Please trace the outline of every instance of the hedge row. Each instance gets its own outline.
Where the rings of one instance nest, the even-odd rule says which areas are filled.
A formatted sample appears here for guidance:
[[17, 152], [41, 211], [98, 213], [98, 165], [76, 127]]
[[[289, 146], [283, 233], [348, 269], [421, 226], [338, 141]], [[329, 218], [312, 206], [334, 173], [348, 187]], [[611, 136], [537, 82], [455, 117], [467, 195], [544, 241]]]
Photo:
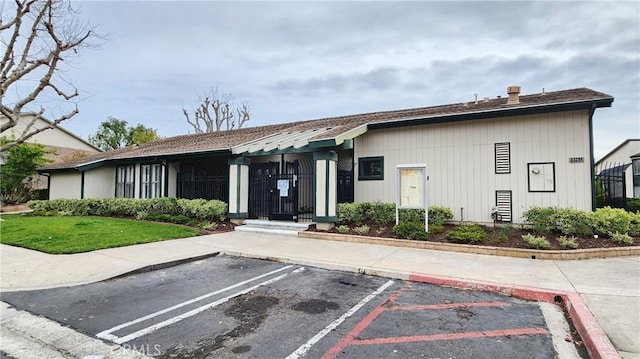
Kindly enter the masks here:
[[[345, 225], [359, 226], [365, 223], [373, 222], [379, 225], [386, 225], [395, 221], [395, 203], [367, 202], [359, 202], [357, 203], [342, 203], [337, 205], [337, 223]], [[453, 213], [449, 208], [436, 206], [430, 206], [428, 212], [429, 224], [442, 225], [446, 222], [453, 219]], [[400, 222], [407, 222], [424, 223], [425, 214], [423, 209], [401, 209], [399, 212]]]
[[29, 201], [27, 205], [37, 213], [57, 212], [81, 216], [89, 215], [111, 217], [145, 217], [158, 215], [183, 216], [199, 220], [222, 221], [226, 218], [227, 208], [227, 203], [217, 200], [164, 198], [144, 199], [120, 198], [108, 198], [104, 199], [69, 199], [39, 200]]
[[590, 236], [595, 234], [600, 235], [612, 236], [617, 233], [629, 235], [635, 237], [640, 235], [640, 212], [632, 213], [622, 209], [610, 208], [611, 207], [600, 208], [593, 212], [588, 212], [572, 209], [549, 207], [534, 207], [525, 212], [523, 216], [536, 232], [546, 234], [544, 233], [556, 232], [571, 235]]

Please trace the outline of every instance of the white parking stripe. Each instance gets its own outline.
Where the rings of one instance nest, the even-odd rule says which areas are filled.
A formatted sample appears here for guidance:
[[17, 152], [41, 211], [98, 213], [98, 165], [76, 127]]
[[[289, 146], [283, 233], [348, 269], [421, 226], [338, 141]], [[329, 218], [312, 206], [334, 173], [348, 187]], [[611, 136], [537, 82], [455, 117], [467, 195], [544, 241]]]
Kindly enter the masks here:
[[135, 324], [155, 317], [196, 302], [207, 298], [230, 290], [263, 278], [288, 269], [294, 266], [292, 264], [273, 271], [260, 275], [224, 288], [195, 298], [175, 305], [171, 307], [158, 311], [142, 317], [119, 325], [110, 329], [101, 332], [96, 335], [96, 337], [116, 342], [114, 341], [119, 337], [109, 334], [111, 333]]
[[303, 355], [315, 344], [349, 317], [359, 310], [363, 306], [394, 283], [394, 280], [390, 280], [363, 299], [348, 311], [341, 316], [318, 333], [286, 358], [287, 359], [295, 359], [299, 358]]
[[287, 276], [288, 272], [277, 277], [268, 280], [246, 289], [223, 298], [180, 315], [169, 319], [133, 333], [114, 340], [115, 344], [121, 344], [153, 332], [163, 327], [170, 325], [187, 318], [195, 315], [203, 311], [214, 307], [226, 302], [230, 299], [247, 293], [261, 286], [275, 282]]

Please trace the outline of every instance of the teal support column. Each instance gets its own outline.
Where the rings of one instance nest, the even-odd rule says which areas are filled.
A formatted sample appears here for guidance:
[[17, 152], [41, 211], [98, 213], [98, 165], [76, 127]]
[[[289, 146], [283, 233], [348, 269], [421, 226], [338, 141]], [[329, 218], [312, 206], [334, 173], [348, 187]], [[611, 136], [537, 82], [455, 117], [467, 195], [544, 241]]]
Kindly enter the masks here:
[[240, 157], [229, 160], [229, 189], [228, 218], [233, 219], [244, 219], [248, 217], [249, 191], [249, 167], [250, 161], [248, 158]]
[[337, 161], [338, 157], [336, 152], [332, 151], [328, 152], [317, 152], [313, 154], [314, 166], [314, 206], [313, 221], [320, 223], [335, 223], [337, 218]]

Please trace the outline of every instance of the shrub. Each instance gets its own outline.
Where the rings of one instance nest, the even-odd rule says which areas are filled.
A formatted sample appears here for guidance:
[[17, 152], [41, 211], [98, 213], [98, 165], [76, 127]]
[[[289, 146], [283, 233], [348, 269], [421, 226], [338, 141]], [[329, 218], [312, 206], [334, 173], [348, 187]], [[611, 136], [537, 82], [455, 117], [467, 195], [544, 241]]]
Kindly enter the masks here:
[[592, 218], [589, 212], [572, 209], [556, 209], [555, 214], [555, 228], [562, 233], [566, 235], [573, 235], [590, 236], [593, 234], [592, 225]]
[[633, 243], [633, 239], [629, 235], [622, 233], [614, 232], [616, 233], [611, 234], [611, 238], [614, 242], [622, 244], [631, 244]]
[[574, 249], [578, 248], [578, 245], [576, 241], [576, 238], [572, 236], [572, 237], [567, 238], [566, 236], [562, 236], [557, 239], [559, 243], [562, 247], [570, 249]]
[[537, 249], [549, 249], [551, 246], [550, 242], [547, 239], [543, 237], [537, 237], [533, 235], [529, 234], [525, 234], [527, 235], [522, 235], [523, 240], [532, 248]]
[[28, 202], [28, 206], [33, 209], [36, 213], [53, 211], [66, 212], [80, 216], [91, 215], [117, 217], [130, 217], [145, 218], [156, 215], [181, 216], [200, 220], [221, 221], [225, 219], [227, 210], [227, 204], [218, 200], [211, 200], [197, 199], [193, 200], [185, 199], [165, 198], [143, 199], [119, 198], [110, 198], [106, 199], [60, 199], [44, 201], [36, 200]]
[[357, 233], [361, 235], [365, 235], [369, 233], [370, 229], [368, 225], [364, 224], [364, 225], [356, 227], [354, 229]]
[[399, 237], [408, 239], [413, 240], [425, 240], [428, 238], [428, 234], [425, 230], [424, 224], [415, 222], [402, 222], [392, 228], [392, 232]]
[[399, 222], [406, 222], [423, 223], [423, 227], [424, 226], [425, 214], [423, 209], [400, 209], [399, 212]]
[[635, 237], [640, 236], [640, 212], [638, 212], [630, 214], [630, 219], [629, 230], [628, 234], [633, 237]]
[[597, 209], [591, 216], [595, 233], [602, 235], [611, 235], [614, 233], [627, 234], [630, 229], [631, 220], [633, 215], [622, 209], [607, 207]]
[[627, 198], [626, 201], [626, 210], [632, 213], [639, 213], [640, 211], [640, 198]]
[[364, 219], [362, 214], [358, 203], [340, 203], [337, 207], [337, 223], [342, 224], [346, 224], [361, 225]]
[[142, 211], [136, 213], [135, 218], [138, 220], [146, 220], [150, 217], [149, 216], [148, 212]]
[[194, 220], [184, 215], [157, 214], [150, 214], [147, 212], [138, 212], [141, 213], [146, 213], [145, 220], [163, 222], [173, 223], [178, 224], [186, 224], [188, 225], [195, 224]]
[[446, 207], [436, 206], [430, 206], [428, 209], [429, 224], [439, 225], [442, 226], [447, 221], [453, 220], [453, 213], [451, 209]]
[[553, 207], [533, 207], [522, 214], [527, 223], [531, 225], [536, 232], [541, 233], [548, 233], [552, 231], [555, 227], [555, 218], [557, 209]]
[[191, 200], [185, 199], [178, 199], [177, 202], [178, 206], [182, 209], [182, 213], [189, 217], [204, 220], [217, 220], [221, 221], [225, 219], [227, 210], [227, 204], [218, 200], [213, 200], [195, 199]]
[[337, 227], [336, 226], [336, 230], [340, 233], [348, 233], [350, 231], [350, 227], [346, 225], [341, 225]]
[[477, 224], [468, 224], [466, 225], [461, 225], [452, 230], [447, 233], [447, 238], [453, 242], [464, 243], [475, 243], [483, 241], [486, 237], [486, 232], [482, 227]]
[[381, 226], [395, 221], [395, 203], [386, 203], [376, 202], [370, 206], [365, 214], [365, 218], [366, 218], [377, 224]]

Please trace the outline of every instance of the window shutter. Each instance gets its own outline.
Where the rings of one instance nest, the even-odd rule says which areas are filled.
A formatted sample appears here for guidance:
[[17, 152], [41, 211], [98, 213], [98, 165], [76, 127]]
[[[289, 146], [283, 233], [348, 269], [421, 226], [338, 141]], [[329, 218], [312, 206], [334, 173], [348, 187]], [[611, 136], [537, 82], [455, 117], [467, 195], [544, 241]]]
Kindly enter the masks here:
[[500, 191], [496, 191], [496, 205], [498, 212], [498, 221], [505, 222], [512, 222], [512, 191], [502, 190], [498, 190]]
[[510, 162], [510, 143], [506, 142], [507, 143], [495, 143], [494, 147], [495, 149], [495, 174], [507, 174], [511, 173]]

